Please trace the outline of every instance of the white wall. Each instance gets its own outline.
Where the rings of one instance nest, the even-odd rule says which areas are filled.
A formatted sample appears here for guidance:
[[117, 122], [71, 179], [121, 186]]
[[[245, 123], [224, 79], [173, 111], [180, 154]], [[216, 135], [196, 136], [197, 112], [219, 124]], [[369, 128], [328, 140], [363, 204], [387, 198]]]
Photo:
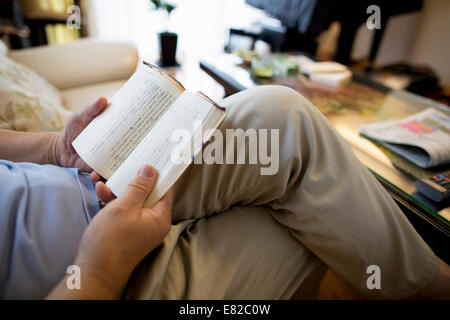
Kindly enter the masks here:
[[[402, 61], [408, 61], [415, 64], [423, 64], [432, 67], [438, 75], [443, 85], [450, 86], [450, 0], [425, 0], [421, 12], [405, 14], [392, 17], [389, 21], [382, 39], [375, 62], [375, 66], [380, 66]], [[352, 51], [352, 57], [357, 60], [368, 56], [370, 49], [371, 41], [367, 41], [374, 35], [363, 24], [358, 31]]]
[[389, 19], [388, 24], [384, 33], [375, 61], [375, 66], [383, 66], [392, 63], [408, 60], [417, 39], [418, 30], [420, 30], [422, 13], [418, 12], [409, 13], [395, 16]]
[[450, 0], [425, 0], [424, 7], [420, 19], [420, 23], [416, 37], [410, 53], [408, 57], [409, 61], [416, 63], [424, 63], [430, 65], [438, 73], [443, 85], [450, 86]]

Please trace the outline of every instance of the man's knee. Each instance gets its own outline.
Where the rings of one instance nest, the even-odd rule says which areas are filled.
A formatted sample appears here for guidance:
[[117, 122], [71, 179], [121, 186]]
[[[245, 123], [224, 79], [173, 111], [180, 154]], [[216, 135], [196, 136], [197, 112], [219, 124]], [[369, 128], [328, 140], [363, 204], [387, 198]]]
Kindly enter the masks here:
[[287, 122], [311, 113], [312, 109], [316, 109], [313, 105], [297, 92], [287, 87], [283, 86], [271, 85], [273, 86], [262, 86], [253, 88], [243, 91], [222, 101], [224, 105], [229, 111], [229, 117], [232, 123], [231, 126], [262, 128], [275, 128], [286, 125]]

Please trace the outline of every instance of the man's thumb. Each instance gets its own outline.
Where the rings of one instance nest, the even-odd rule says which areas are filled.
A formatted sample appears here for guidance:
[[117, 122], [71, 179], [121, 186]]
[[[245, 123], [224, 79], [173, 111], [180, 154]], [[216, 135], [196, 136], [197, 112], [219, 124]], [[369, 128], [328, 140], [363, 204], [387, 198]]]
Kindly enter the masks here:
[[142, 206], [149, 196], [153, 189], [156, 184], [158, 172], [150, 165], [144, 165], [139, 171], [137, 176], [130, 182], [127, 188], [121, 198], [128, 203], [132, 205], [140, 205]]

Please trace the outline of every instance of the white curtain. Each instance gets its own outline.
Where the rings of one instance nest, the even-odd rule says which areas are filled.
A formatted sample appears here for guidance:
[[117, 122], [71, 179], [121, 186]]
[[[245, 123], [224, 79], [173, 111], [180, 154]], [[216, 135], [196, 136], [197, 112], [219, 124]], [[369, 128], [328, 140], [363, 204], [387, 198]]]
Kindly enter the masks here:
[[[260, 11], [246, 5], [243, 0], [174, 0], [169, 2], [177, 4], [177, 8], [172, 14], [169, 21], [169, 30], [177, 33], [179, 37], [178, 48], [178, 58], [182, 60], [191, 59], [198, 59], [204, 56], [221, 52], [227, 40], [229, 26], [244, 26], [262, 15]], [[138, 47], [141, 56], [146, 59], [156, 60], [158, 56], [158, 48], [157, 33], [163, 31], [166, 24], [165, 13], [152, 11], [150, 1], [146, 0], [86, 0], [90, 35], [103, 39], [116, 40], [121, 39], [135, 42]]]

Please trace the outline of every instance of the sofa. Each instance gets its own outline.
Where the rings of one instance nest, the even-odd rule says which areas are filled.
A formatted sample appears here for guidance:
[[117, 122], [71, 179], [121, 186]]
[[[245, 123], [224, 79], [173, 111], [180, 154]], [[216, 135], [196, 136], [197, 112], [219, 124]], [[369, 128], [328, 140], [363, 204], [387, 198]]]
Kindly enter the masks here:
[[109, 41], [103, 41], [87, 38], [63, 45], [45, 46], [19, 50], [9, 50], [0, 40], [0, 128], [27, 131], [49, 131], [61, 129], [69, 113], [80, 108], [102, 96], [110, 98], [134, 72], [139, 61], [138, 51], [135, 45], [127, 42]]

